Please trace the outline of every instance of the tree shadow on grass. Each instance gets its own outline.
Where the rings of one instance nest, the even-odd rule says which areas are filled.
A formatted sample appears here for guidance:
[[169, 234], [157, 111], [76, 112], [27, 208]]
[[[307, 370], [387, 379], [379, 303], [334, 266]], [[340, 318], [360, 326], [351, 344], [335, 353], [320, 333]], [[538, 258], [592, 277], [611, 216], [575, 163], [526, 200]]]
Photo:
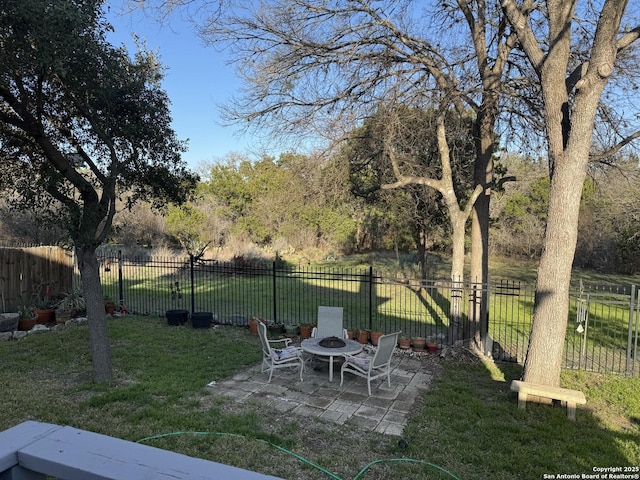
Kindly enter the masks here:
[[421, 409], [414, 415], [404, 434], [412, 448], [405, 454], [441, 465], [465, 480], [493, 478], [507, 479], [544, 478], [544, 475], [571, 474], [594, 474], [593, 468], [600, 466], [636, 466], [640, 464], [640, 428], [634, 415], [628, 415], [627, 427], [619, 428], [603, 421], [602, 408], [617, 408], [615, 394], [609, 400], [614, 407], [608, 407], [605, 401], [590, 404], [593, 390], [597, 385], [582, 385], [589, 403], [578, 408], [575, 422], [568, 420], [566, 408], [528, 403], [525, 410], [519, 410], [516, 394], [510, 391], [511, 380], [521, 378], [522, 366], [515, 364], [474, 361], [456, 362], [445, 362], [443, 375], [425, 395]]

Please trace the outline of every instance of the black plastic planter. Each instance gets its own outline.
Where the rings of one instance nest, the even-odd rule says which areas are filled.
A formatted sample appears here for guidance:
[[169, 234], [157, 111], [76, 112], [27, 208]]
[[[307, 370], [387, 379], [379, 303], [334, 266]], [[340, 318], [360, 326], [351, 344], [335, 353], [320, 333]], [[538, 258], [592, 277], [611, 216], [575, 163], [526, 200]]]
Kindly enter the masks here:
[[212, 324], [213, 320], [213, 314], [210, 312], [196, 312], [191, 315], [191, 322], [194, 329], [198, 328], [205, 329], [210, 328]]
[[173, 326], [184, 325], [187, 323], [189, 315], [189, 310], [169, 310], [165, 313], [168, 321], [168, 324]]

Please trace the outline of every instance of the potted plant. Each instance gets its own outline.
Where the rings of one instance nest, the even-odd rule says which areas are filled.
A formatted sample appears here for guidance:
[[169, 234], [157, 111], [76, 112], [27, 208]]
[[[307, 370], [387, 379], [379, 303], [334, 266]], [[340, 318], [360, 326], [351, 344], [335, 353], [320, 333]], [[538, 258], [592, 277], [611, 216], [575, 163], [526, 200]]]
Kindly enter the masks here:
[[310, 324], [300, 325], [300, 335], [302, 339], [310, 338], [313, 327], [314, 326]]
[[409, 349], [411, 346], [411, 340], [409, 337], [405, 336], [399, 336], [398, 343], [399, 348], [402, 349]]
[[250, 332], [254, 335], [258, 335], [258, 325], [259, 321], [264, 323], [264, 319], [257, 317], [250, 317], [248, 323]]
[[55, 317], [57, 323], [63, 323], [72, 318], [78, 313], [86, 310], [86, 304], [83, 292], [81, 288], [75, 288], [69, 292], [63, 294], [58, 302], [55, 306]]
[[103, 297], [103, 301], [105, 308], [105, 312], [108, 314], [112, 314], [116, 309], [116, 303], [112, 297], [106, 295]]
[[36, 325], [38, 318], [32, 306], [23, 306], [19, 308], [19, 314], [18, 329], [23, 331], [30, 330]]
[[419, 352], [421, 352], [425, 350], [426, 343], [426, 339], [423, 337], [413, 337], [411, 341], [414, 351]]
[[385, 333], [381, 331], [371, 331], [370, 333], [370, 337], [371, 343], [373, 346], [377, 346], [379, 338]]
[[285, 328], [286, 335], [290, 336], [294, 336], [297, 335], [298, 331], [298, 325], [286, 325]]
[[[182, 326], [186, 324], [189, 319], [189, 310], [183, 309], [175, 307], [166, 311], [166, 317], [169, 325], [174, 326]], [[182, 295], [179, 281], [177, 280], [169, 284], [169, 287], [171, 300], [174, 304], [180, 300], [182, 300]]]
[[52, 293], [53, 292], [53, 288], [49, 282], [41, 282], [34, 287], [33, 304], [37, 318], [37, 323], [46, 324], [52, 323], [54, 320], [54, 304], [55, 304]]

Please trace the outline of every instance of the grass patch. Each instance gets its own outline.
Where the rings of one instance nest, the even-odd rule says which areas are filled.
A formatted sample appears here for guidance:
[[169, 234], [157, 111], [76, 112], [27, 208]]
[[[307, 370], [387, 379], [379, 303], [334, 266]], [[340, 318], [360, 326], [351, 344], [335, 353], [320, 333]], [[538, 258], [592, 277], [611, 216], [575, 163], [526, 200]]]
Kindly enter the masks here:
[[[563, 371], [562, 385], [584, 391], [589, 404], [578, 408], [576, 422], [567, 421], [566, 409], [528, 403], [525, 411], [518, 410], [515, 394], [509, 390], [510, 382], [522, 374], [519, 365], [446, 360], [442, 365], [443, 373], [415, 407], [404, 435], [409, 446], [398, 445], [399, 437], [381, 435], [352, 427], [287, 415], [261, 405], [239, 404], [209, 394], [203, 387], [211, 380], [219, 381], [260, 359], [258, 339], [243, 328], [221, 327], [205, 330], [168, 326], [165, 318], [131, 316], [109, 321], [115, 379], [110, 385], [94, 385], [90, 380], [91, 367], [87, 327], [76, 327], [0, 344], [1, 371], [0, 430], [30, 419], [72, 426], [133, 441], [144, 439], [146, 444], [289, 479], [326, 479], [331, 477], [311, 464], [319, 465], [339, 478], [364, 480], [396, 478], [411, 479], [539, 479], [545, 474], [590, 474], [594, 466], [640, 466], [640, 379]], [[303, 462], [274, 445], [305, 458]]]
[[[341, 305], [344, 310], [344, 327], [351, 330], [364, 329], [388, 333], [400, 331], [407, 336], [443, 338], [447, 335], [452, 302], [460, 302], [463, 335], [472, 337], [474, 328], [470, 289], [465, 288], [461, 293], [446, 281], [432, 281], [449, 277], [450, 261], [445, 256], [429, 255], [427, 261], [429, 282], [416, 282], [418, 273], [415, 255], [371, 253], [346, 257], [330, 263], [309, 265], [290, 259], [291, 269], [272, 269], [271, 264], [247, 266], [235, 271], [227, 264], [212, 262], [195, 265], [193, 273], [194, 284], [192, 290], [190, 269], [184, 258], [123, 258], [101, 277], [105, 292], [122, 300], [131, 313], [146, 315], [164, 315], [167, 310], [179, 308], [212, 313], [221, 323], [243, 324], [253, 315], [288, 325], [314, 324], [318, 305]], [[631, 301], [629, 284], [637, 281], [636, 277], [608, 275], [575, 269], [573, 275], [566, 340], [564, 366], [603, 373], [631, 371], [639, 366], [627, 362], [628, 335]], [[493, 257], [490, 263], [491, 286], [487, 291], [489, 333], [494, 340], [498, 357], [505, 360], [510, 358], [522, 363], [526, 354], [534, 307], [534, 290], [537, 262]], [[578, 331], [576, 320], [586, 321], [582, 307], [588, 314], [588, 321]]]
[[[588, 398], [588, 409], [578, 408], [576, 423], [567, 421], [565, 408], [528, 403], [525, 412], [517, 409], [514, 393], [510, 391], [511, 380], [520, 378], [522, 368], [514, 364], [486, 365], [480, 362], [473, 365], [449, 365], [445, 374], [438, 381], [435, 390], [426, 395], [424, 405], [407, 430], [412, 456], [425, 456], [438, 463], [452, 466], [460, 478], [497, 478], [506, 479], [543, 478], [543, 474], [589, 474], [594, 466], [627, 466], [638, 465], [640, 461], [640, 428], [629, 420], [636, 414], [624, 404], [630, 401], [636, 405], [640, 397], [637, 392], [640, 380], [563, 371], [563, 386], [583, 390]], [[624, 426], [606, 420], [611, 415], [628, 422]], [[615, 393], [622, 383], [626, 399]], [[605, 396], [606, 403], [597, 399]]]

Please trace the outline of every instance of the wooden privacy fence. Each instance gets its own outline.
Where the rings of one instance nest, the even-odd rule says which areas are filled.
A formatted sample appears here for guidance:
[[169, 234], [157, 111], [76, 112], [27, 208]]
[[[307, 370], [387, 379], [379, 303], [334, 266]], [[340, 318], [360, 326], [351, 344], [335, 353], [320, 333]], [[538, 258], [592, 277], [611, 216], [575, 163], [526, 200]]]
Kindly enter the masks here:
[[32, 304], [35, 295], [41, 293], [40, 289], [47, 285], [51, 286], [53, 296], [72, 289], [73, 281], [73, 251], [64, 248], [55, 246], [27, 246], [23, 247], [0, 247], [0, 307], [5, 311], [15, 311], [19, 306]]

